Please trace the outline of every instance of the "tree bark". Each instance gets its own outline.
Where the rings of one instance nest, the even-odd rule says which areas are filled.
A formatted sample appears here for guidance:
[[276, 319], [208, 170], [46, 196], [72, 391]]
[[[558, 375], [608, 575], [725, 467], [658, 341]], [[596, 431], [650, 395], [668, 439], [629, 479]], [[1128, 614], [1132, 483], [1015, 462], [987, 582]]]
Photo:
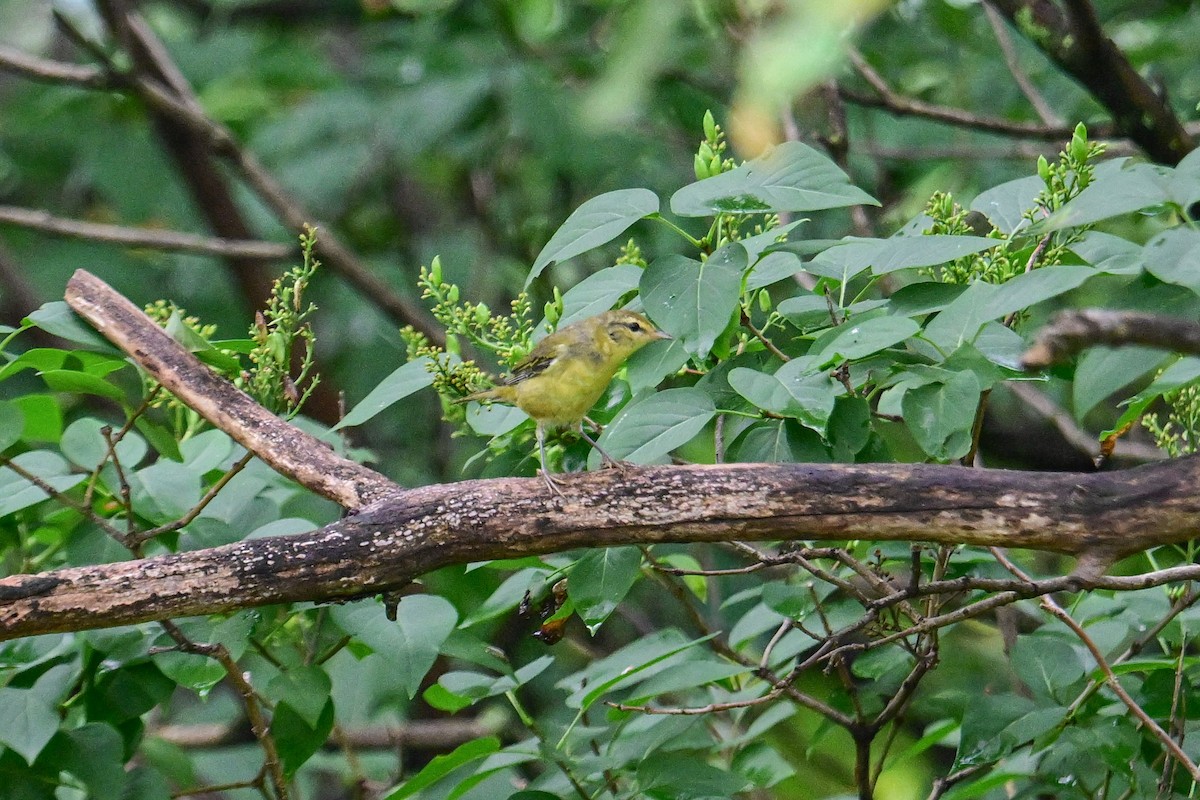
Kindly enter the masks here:
[[257, 539], [210, 549], [120, 563], [63, 569], [37, 576], [19, 575], [0, 580], [0, 639], [222, 612], [275, 603], [341, 601], [394, 591], [424, 573], [447, 565], [560, 551], [578, 547], [741, 540], [899, 540], [1033, 549], [1077, 555], [1088, 580], [1113, 559], [1148, 547], [1191, 539], [1200, 523], [1200, 497], [1192, 490], [1200, 476], [1200, 458], [1187, 458], [1116, 473], [1038, 473], [928, 465], [751, 464], [640, 468], [563, 476], [564, 496], [552, 495], [538, 478], [478, 480], [413, 489], [311, 533]]

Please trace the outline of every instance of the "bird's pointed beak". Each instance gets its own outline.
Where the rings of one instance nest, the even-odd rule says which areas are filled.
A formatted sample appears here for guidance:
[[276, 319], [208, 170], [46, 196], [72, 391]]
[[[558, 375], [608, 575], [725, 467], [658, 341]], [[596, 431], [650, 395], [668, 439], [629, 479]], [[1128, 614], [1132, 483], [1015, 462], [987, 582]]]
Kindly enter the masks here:
[[657, 339], [670, 340], [674, 338], [662, 330], [657, 330], [655, 333], [654, 338]]

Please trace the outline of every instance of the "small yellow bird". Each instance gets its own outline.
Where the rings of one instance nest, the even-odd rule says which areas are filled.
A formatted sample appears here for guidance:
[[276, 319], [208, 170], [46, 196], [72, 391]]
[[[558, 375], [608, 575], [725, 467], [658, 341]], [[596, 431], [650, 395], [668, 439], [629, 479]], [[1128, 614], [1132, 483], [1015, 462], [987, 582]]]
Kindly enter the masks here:
[[629, 356], [653, 340], [672, 338], [659, 331], [642, 315], [624, 310], [613, 310], [596, 315], [566, 326], [542, 339], [498, 386], [469, 395], [454, 402], [481, 401], [498, 401], [516, 406], [534, 419], [543, 477], [551, 491], [561, 495], [561, 491], [549, 473], [545, 448], [546, 427], [575, 426], [582, 437], [598, 450], [607, 461], [616, 462], [582, 430], [582, 420], [602, 394], [620, 367]]

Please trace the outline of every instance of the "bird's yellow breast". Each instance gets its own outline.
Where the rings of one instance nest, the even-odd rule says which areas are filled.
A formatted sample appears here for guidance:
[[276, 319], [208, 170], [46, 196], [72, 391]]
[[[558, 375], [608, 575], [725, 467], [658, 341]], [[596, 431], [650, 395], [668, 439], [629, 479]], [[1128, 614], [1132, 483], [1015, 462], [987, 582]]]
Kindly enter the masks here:
[[579, 422], [598, 400], [620, 366], [577, 352], [571, 352], [569, 357], [564, 357], [568, 348], [564, 346], [564, 351], [541, 373], [515, 385], [516, 393], [515, 404], [535, 420], [554, 426], [572, 425]]

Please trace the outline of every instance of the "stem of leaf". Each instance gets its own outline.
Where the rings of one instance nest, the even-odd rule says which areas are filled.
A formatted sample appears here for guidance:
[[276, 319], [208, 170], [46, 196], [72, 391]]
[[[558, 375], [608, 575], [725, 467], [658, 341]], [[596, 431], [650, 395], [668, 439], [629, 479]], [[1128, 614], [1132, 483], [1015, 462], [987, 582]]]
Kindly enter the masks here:
[[661, 223], [688, 241], [693, 246], [697, 248], [701, 247], [703, 240], [694, 238], [683, 229], [657, 212], [648, 216], [647, 219], [653, 220]]

